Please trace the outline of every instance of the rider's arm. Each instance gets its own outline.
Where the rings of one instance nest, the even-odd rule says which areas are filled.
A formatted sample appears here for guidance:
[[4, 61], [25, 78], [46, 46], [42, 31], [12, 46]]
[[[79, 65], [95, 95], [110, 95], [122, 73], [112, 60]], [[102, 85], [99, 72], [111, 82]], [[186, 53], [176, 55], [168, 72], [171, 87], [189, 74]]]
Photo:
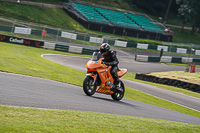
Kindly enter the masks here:
[[105, 62], [103, 63], [109, 66], [113, 66], [118, 65], [119, 62], [117, 58], [115, 53], [112, 51], [111, 54], [111, 58], [114, 60], [111, 62]]

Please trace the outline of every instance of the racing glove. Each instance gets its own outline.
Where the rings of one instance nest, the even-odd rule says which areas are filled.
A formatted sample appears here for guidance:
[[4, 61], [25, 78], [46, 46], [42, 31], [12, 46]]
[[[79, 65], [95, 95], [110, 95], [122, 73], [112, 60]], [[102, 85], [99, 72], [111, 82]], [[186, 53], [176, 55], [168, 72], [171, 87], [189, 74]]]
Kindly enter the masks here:
[[110, 63], [108, 62], [102, 61], [101, 63], [106, 65], [109, 66], [110, 66]]

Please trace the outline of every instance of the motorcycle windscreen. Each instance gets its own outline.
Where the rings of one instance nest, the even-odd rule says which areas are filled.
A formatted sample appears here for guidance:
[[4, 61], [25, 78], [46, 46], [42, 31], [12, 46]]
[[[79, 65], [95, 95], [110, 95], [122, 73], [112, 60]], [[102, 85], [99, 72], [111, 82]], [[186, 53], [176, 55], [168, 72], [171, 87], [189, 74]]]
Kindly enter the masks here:
[[100, 52], [93, 52], [93, 54], [91, 60], [92, 61], [97, 61], [101, 58], [104, 58], [101, 54]]

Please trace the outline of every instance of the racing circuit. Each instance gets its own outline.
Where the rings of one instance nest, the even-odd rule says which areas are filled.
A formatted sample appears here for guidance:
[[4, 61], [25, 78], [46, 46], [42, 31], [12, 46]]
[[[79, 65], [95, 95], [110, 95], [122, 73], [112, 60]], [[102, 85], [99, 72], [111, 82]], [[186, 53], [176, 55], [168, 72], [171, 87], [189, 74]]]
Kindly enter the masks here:
[[[51, 109], [62, 110], [72, 110], [85, 111], [109, 114], [132, 116], [173, 121], [200, 125], [200, 118], [199, 118], [163, 108], [140, 102], [124, 98], [120, 101], [115, 101], [108, 95], [96, 93], [92, 96], [86, 96], [84, 92], [82, 87], [46, 79], [41, 78], [9, 73], [4, 72], [0, 72], [0, 105], [11, 106], [23, 107], [28, 108]], [[112, 47], [112, 50], [117, 51], [117, 55], [119, 60], [119, 68], [127, 68], [128, 72], [149, 73], [153, 72], [176, 71], [184, 71], [186, 67], [167, 65], [163, 64], [144, 62], [138, 62], [134, 60], [135, 55], [140, 55], [159, 56], [161, 53], [156, 53], [144, 51], [131, 50], [125, 49], [119, 49], [115, 47]], [[191, 109], [200, 112], [200, 99], [179, 93], [138, 82], [124, 79], [120, 79], [124, 82], [125, 86], [165, 100]], [[85, 64], [91, 58], [85, 57], [74, 56], [51, 54], [45, 54], [40, 56], [50, 61], [84, 72], [86, 72]], [[65, 45], [82, 47], [90, 49], [99, 49], [99, 46], [94, 46], [77, 44], [71, 43], [64, 39], [51, 34], [46, 35], [53, 38], [61, 44]], [[179, 57], [183, 56], [187, 57], [187, 55], [182, 55], [174, 54], [169, 52], [163, 54], [166, 56], [172, 56]], [[49, 4], [42, 4], [41, 7], [46, 6], [52, 6]], [[200, 72], [200, 68], [196, 68], [196, 72]], [[26, 4], [33, 4], [33, 2], [29, 2]], [[60, 6], [57, 7], [61, 8]]]
[[[121, 115], [133, 116], [150, 118], [168, 120], [196, 124], [200, 125], [200, 119], [195, 117], [173, 111], [151, 105], [131, 100], [124, 98], [119, 102], [115, 101], [108, 95], [104, 95], [96, 93], [91, 97], [85, 95], [81, 87], [40, 78], [25, 76], [16, 74], [12, 74], [1, 72], [0, 75], [1, 86], [0, 87], [0, 104], [4, 105], [15, 106], [29, 107], [40, 108], [57, 109], [64, 110], [73, 110], [88, 111]], [[152, 95], [187, 107], [195, 110], [200, 112], [200, 99], [188, 96], [182, 94], [167, 90], [162, 89], [149, 85], [123, 79], [124, 84], [129, 87]], [[154, 63], [147, 63], [135, 62], [132, 57], [127, 57], [128, 54], [132, 54], [126, 51], [118, 50], [118, 56], [120, 63], [119, 68], [127, 68], [129, 72], [139, 72], [141, 71], [146, 73], [160, 71], [165, 71], [184, 70], [186, 67], [180, 67]], [[86, 68], [85, 65], [89, 58], [83, 57], [79, 57], [63, 55], [40, 55], [44, 58], [57, 63], [82, 71], [86, 72]]]

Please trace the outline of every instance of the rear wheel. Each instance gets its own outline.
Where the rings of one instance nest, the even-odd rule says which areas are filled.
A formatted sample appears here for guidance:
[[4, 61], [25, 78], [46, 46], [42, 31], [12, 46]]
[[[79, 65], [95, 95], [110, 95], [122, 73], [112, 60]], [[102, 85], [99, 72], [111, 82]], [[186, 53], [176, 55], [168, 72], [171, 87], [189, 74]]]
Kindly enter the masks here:
[[89, 76], [85, 77], [85, 78], [83, 82], [83, 89], [86, 95], [90, 96], [94, 94], [96, 91], [96, 87], [97, 89], [96, 83], [94, 86], [93, 83], [94, 79], [90, 76]]
[[118, 87], [122, 88], [120, 90], [122, 91], [120, 91], [117, 89], [111, 96], [113, 99], [114, 100], [118, 101], [122, 99], [124, 95], [125, 91], [125, 89], [124, 85], [122, 81], [119, 81], [119, 85], [120, 84]]

